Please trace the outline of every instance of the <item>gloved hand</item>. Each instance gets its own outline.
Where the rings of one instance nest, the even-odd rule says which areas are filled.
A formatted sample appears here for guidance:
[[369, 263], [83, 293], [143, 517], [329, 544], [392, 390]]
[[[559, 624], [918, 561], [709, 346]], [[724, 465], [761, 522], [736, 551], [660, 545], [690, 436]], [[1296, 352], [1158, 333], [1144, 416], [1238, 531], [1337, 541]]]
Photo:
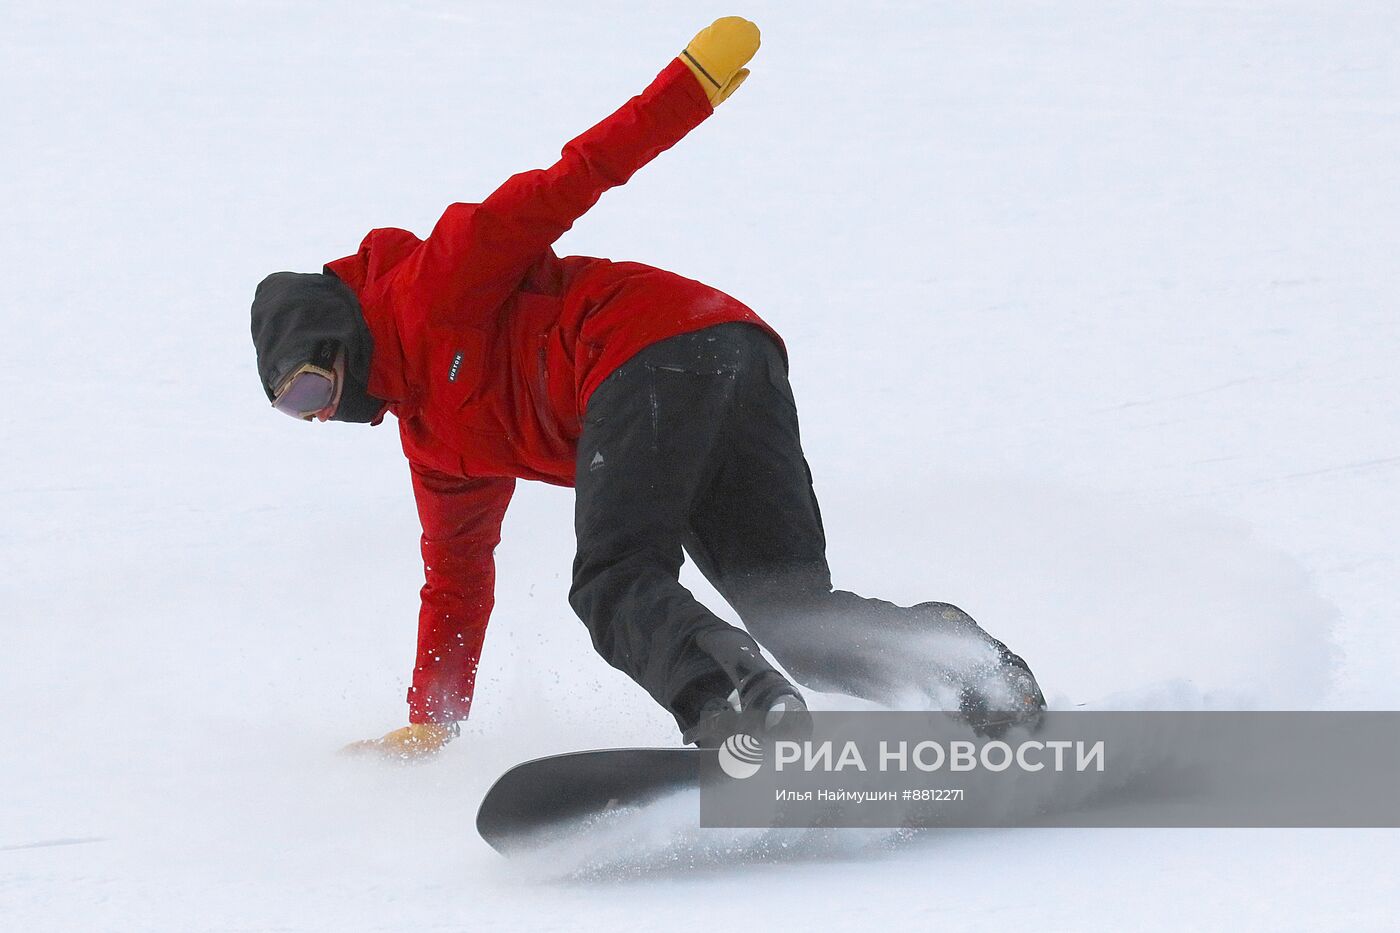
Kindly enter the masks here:
[[695, 36], [680, 56], [705, 89], [712, 106], [716, 106], [733, 93], [749, 74], [749, 70], [743, 67], [756, 53], [760, 44], [760, 33], [756, 24], [740, 17], [730, 16], [718, 19]]
[[436, 754], [449, 742], [460, 734], [460, 728], [456, 722], [448, 724], [416, 723], [394, 730], [379, 738], [354, 742], [342, 749], [345, 753], [360, 754], [374, 753], [388, 759], [399, 760], [415, 760], [428, 758]]

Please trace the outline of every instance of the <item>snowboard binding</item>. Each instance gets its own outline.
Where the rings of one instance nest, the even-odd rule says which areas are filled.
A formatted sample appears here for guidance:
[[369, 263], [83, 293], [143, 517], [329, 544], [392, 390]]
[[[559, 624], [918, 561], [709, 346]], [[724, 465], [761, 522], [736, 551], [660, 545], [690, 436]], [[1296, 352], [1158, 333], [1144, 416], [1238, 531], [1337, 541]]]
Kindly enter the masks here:
[[800, 692], [763, 657], [757, 643], [740, 629], [719, 629], [696, 636], [696, 646], [712, 657], [724, 675], [706, 682], [701, 688], [710, 694], [700, 705], [694, 724], [683, 731], [683, 741], [705, 749], [717, 747], [734, 734], [745, 733], [764, 740], [798, 740], [811, 736], [811, 718]]

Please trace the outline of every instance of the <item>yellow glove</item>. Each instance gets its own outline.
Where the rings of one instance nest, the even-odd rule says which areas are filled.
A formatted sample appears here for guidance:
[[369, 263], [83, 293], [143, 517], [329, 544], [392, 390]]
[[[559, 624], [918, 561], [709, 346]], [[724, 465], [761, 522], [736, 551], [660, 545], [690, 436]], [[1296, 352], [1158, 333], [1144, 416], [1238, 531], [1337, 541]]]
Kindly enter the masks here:
[[459, 735], [460, 730], [458, 724], [415, 723], [388, 733], [380, 738], [354, 742], [344, 748], [344, 752], [356, 754], [375, 753], [392, 760], [414, 760], [428, 758], [438, 753], [446, 744]]
[[754, 56], [760, 45], [760, 33], [756, 24], [740, 17], [730, 16], [718, 19], [695, 36], [680, 56], [705, 89], [712, 106], [716, 106], [732, 94], [750, 73], [744, 66]]

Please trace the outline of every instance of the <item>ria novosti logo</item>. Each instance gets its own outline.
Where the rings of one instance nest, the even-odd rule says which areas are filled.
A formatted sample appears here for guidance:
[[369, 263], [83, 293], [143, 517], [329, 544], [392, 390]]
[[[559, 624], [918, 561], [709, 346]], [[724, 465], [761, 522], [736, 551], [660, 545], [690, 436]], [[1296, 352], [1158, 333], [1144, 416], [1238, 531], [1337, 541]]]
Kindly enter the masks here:
[[[933, 739], [916, 742], [880, 740], [876, 759], [867, 762], [871, 749], [863, 750], [857, 741], [779, 741], [775, 742], [774, 772], [837, 773], [849, 771], [887, 773], [984, 771], [994, 773], [1014, 768], [1025, 772], [1106, 771], [1106, 740], [1088, 742], [1081, 740], [1029, 740], [1013, 745], [999, 739], [982, 743], [960, 740], [944, 743]], [[754, 776], [762, 767], [766, 755], [763, 741], [748, 733], [734, 733], [717, 749], [719, 763], [726, 776], [741, 780]]]
[[763, 759], [763, 746], [760, 740], [748, 733], [735, 733], [727, 738], [718, 750], [718, 758], [721, 768], [728, 777], [741, 780], [751, 777], [760, 770]]

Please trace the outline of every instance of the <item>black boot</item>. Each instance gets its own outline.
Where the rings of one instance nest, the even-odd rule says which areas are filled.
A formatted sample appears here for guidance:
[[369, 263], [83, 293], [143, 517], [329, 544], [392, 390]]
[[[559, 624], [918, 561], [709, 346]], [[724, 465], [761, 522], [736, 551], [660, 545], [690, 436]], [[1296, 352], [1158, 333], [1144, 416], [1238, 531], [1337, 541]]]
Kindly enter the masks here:
[[737, 629], [716, 629], [697, 636], [696, 645], [715, 660], [722, 673], [692, 686], [692, 694], [701, 700], [693, 723], [683, 732], [683, 741], [702, 747], [717, 747], [734, 733], [745, 733], [765, 740], [806, 738], [811, 732], [811, 718], [799, 691], [763, 657], [757, 643], [746, 633]]
[[997, 641], [1002, 657], [1001, 663], [964, 683], [959, 692], [959, 711], [962, 718], [982, 737], [997, 738], [1013, 727], [1022, 726], [1034, 731], [1040, 725], [1046, 706], [1043, 695], [1033, 674], [1024, 660]]
[[934, 679], [956, 691], [960, 716], [981, 736], [996, 738], [1015, 726], [1037, 728], [1045, 711], [1045, 701], [1036, 679], [1025, 661], [988, 633], [968, 614], [952, 604], [930, 602], [913, 607], [926, 621], [924, 631], [940, 633], [944, 657], [936, 657]]

